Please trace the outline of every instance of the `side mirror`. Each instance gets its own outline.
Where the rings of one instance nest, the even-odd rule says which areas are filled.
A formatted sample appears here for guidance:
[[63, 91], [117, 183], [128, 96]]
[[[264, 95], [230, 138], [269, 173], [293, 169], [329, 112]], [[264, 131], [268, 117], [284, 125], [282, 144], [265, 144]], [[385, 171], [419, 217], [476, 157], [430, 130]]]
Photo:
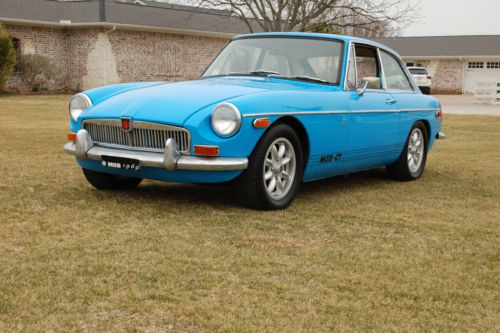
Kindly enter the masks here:
[[358, 96], [362, 96], [368, 88], [369, 89], [381, 89], [381, 82], [380, 78], [376, 77], [366, 77], [362, 79], [362, 87], [357, 89], [357, 92]]

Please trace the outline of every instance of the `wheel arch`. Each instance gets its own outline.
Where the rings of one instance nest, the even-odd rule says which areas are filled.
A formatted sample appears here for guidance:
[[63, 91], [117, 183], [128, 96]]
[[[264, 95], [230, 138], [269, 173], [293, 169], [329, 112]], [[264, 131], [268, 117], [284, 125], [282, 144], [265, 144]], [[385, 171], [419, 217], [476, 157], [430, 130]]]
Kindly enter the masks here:
[[427, 135], [427, 145], [429, 145], [431, 140], [431, 127], [429, 121], [426, 119], [420, 119], [416, 121], [415, 122], [414, 124], [418, 122], [422, 122], [424, 125], [426, 129]]
[[310, 144], [309, 136], [305, 127], [298, 119], [292, 116], [283, 116], [275, 121], [270, 128], [279, 124], [286, 124], [293, 128], [299, 137], [302, 146], [304, 162], [304, 170], [308, 163], [309, 158]]

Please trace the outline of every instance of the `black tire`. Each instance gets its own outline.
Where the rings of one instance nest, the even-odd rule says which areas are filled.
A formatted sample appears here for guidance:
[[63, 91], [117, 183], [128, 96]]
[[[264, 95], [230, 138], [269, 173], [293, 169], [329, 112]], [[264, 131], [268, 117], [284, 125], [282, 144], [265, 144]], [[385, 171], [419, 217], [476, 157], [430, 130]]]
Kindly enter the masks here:
[[[289, 126], [285, 124], [278, 124], [267, 131], [260, 140], [256, 146], [250, 158], [248, 167], [238, 180], [237, 184], [240, 201], [246, 206], [250, 208], [262, 210], [274, 210], [283, 209], [289, 206], [293, 200], [301, 184], [304, 170], [304, 161], [302, 145], [296, 132]], [[264, 173], [264, 165], [268, 151], [277, 140], [284, 140], [293, 146], [293, 150], [295, 161], [294, 174], [291, 178], [290, 185], [286, 185], [287, 189], [283, 198], [275, 199], [269, 194], [265, 184]], [[283, 178], [279, 181], [282, 185]]]
[[430, 91], [431, 93], [430, 87], [419, 87], [422, 93], [426, 95], [430, 95]]
[[[394, 179], [404, 181], [408, 181], [415, 180], [421, 177], [425, 168], [427, 158], [428, 142], [428, 135], [426, 127], [420, 120], [414, 124], [409, 133], [403, 150], [400, 156], [396, 162], [386, 167], [389, 176]], [[412, 170], [409, 158], [410, 150], [409, 146], [412, 139], [412, 135], [417, 131], [421, 132], [424, 142], [422, 157], [418, 169]]]
[[103, 173], [90, 170], [86, 169], [82, 169], [85, 177], [90, 184], [96, 188], [100, 190], [128, 190], [136, 188], [140, 184], [143, 179], [141, 178], [137, 178], [121, 176]]

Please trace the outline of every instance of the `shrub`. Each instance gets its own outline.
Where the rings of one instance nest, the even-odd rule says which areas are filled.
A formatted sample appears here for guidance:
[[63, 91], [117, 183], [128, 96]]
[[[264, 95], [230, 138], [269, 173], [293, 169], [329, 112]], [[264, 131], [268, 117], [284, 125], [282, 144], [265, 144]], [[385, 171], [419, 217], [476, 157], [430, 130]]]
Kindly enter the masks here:
[[48, 58], [41, 55], [33, 54], [28, 54], [20, 56], [18, 61], [17, 68], [24, 85], [28, 88], [30, 92], [35, 91], [39, 91], [48, 80], [52, 79], [55, 75], [57, 71], [56, 67], [52, 64]]
[[16, 63], [16, 53], [11, 39], [6, 31], [0, 23], [0, 91], [2, 91], [9, 77], [13, 70]]

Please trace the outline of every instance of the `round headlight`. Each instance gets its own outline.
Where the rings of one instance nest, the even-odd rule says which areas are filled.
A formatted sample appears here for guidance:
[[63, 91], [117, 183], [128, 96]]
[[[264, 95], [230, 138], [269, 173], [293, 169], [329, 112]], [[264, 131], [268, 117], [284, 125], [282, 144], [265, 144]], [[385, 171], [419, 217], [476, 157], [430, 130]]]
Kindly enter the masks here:
[[71, 118], [75, 121], [77, 120], [77, 119], [84, 110], [93, 105], [90, 99], [87, 95], [83, 94], [78, 94], [74, 96], [73, 96], [70, 102], [69, 109]]
[[241, 124], [241, 114], [237, 107], [232, 104], [228, 103], [222, 103], [217, 106], [213, 111], [211, 121], [213, 130], [220, 136], [224, 137], [228, 137], [233, 135], [237, 133], [240, 128]]

